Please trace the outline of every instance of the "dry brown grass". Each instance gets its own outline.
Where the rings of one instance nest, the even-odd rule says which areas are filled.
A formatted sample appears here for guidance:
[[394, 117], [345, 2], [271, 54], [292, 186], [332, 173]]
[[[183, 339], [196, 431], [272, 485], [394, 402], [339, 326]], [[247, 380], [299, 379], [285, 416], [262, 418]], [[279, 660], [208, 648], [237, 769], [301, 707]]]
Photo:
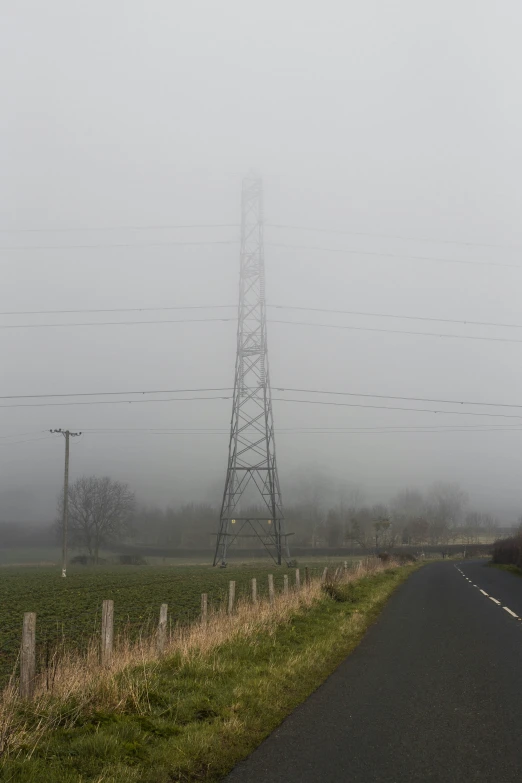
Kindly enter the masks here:
[[[199, 659], [210, 660], [220, 645], [239, 637], [247, 638], [259, 633], [272, 634], [278, 626], [289, 621], [296, 612], [307, 609], [324, 597], [322, 580], [312, 580], [310, 585], [303, 585], [300, 590], [290, 589], [288, 594], [278, 594], [272, 603], [267, 599], [259, 599], [256, 605], [247, 600], [239, 600], [231, 616], [223, 609], [208, 616], [205, 628], [199, 623], [173, 628], [162, 655], [158, 652], [156, 633], [145, 630], [137, 640], [124, 633], [116, 637], [111, 667], [101, 667], [99, 661], [99, 639], [92, 639], [86, 653], [67, 648], [57, 649], [48, 664], [40, 669], [36, 679], [34, 698], [31, 702], [23, 702], [18, 695], [18, 679], [13, 676], [2, 694], [0, 705], [0, 755], [13, 757], [23, 750], [24, 758], [33, 753], [43, 735], [57, 727], [74, 726], [79, 717], [98, 712], [122, 712], [130, 708], [136, 714], [147, 713], [148, 685], [155, 668], [168, 658], [174, 667]], [[328, 581], [344, 584], [396, 567], [398, 563], [368, 558], [349, 571], [340, 568], [328, 574]]]

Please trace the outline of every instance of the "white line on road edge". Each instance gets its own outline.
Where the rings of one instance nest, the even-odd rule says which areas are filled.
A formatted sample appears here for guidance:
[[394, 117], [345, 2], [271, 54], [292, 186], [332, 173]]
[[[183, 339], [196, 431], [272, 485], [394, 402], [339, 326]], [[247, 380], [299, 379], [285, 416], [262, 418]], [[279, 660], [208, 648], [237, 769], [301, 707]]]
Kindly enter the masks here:
[[494, 598], [490, 596], [489, 595], [490, 600], [491, 600], [497, 604], [498, 605], [502, 604], [501, 603], [501, 602]]
[[487, 593], [484, 590], [480, 589], [480, 592], [484, 595], [488, 597], [489, 597]]
[[515, 618], [518, 618], [518, 615], [516, 614], [511, 610], [507, 607], [505, 606], [502, 608]]
[[477, 587], [477, 585], [475, 584], [472, 585], [475, 587]]

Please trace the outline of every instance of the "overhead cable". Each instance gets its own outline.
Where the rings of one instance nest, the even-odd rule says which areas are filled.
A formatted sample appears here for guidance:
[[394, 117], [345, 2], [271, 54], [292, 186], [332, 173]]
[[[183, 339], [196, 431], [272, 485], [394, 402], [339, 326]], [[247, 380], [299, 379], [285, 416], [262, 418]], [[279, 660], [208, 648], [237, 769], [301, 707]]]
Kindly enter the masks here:
[[491, 342], [514, 343], [522, 343], [521, 339], [481, 336], [465, 335], [461, 335], [452, 333], [440, 333], [420, 332], [409, 330], [403, 330], [373, 327], [366, 327], [350, 325], [343, 325], [307, 322], [292, 321], [269, 319], [268, 323], [284, 324], [298, 326], [307, 326], [319, 328], [325, 328], [364, 332], [396, 334], [455, 339]]
[[477, 412], [452, 411], [431, 409], [391, 406], [386, 406], [352, 403], [342, 403], [329, 401], [309, 400], [286, 398], [279, 398], [273, 397], [272, 400], [277, 401], [315, 405], [320, 405], [340, 407], [346, 407], [363, 408], [383, 410], [393, 410], [428, 413], [440, 415], [472, 416], [522, 419], [522, 415], [506, 414], [500, 414]]
[[51, 328], [84, 327], [115, 326], [144, 325], [170, 324], [179, 323], [199, 323], [236, 321], [236, 317], [215, 317], [213, 318], [189, 319], [172, 319], [150, 320], [146, 321], [142, 320], [106, 322], [80, 322], [58, 323], [20, 324], [4, 324], [0, 325], [0, 330], [32, 328]]
[[[393, 313], [312, 307], [281, 304], [273, 304], [267, 303], [266, 308], [285, 310], [316, 312], [357, 316], [446, 323], [466, 325], [522, 329], [522, 324], [503, 322], [479, 321], [467, 319], [456, 319]], [[186, 305], [120, 308], [92, 308], [70, 309], [1, 311], [0, 316], [40, 315], [98, 313], [137, 312], [148, 312], [190, 310], [237, 309], [237, 304], [208, 304], [204, 305]]]
[[211, 397], [190, 397], [162, 399], [128, 400], [103, 400], [83, 402], [84, 401], [72, 402], [46, 403], [35, 403], [7, 405], [0, 405], [0, 408], [22, 408], [45, 407], [53, 407], [84, 406], [107, 405], [125, 405], [155, 403], [161, 403], [199, 400], [197, 401], [214, 400], [228, 400], [233, 398], [230, 396], [213, 396]]
[[331, 229], [306, 226], [300, 226], [269, 222], [264, 225], [271, 228], [296, 230], [317, 233], [321, 233], [352, 236], [359, 236], [373, 238], [380, 238], [419, 242], [420, 243], [426, 243], [458, 245], [468, 247], [480, 247], [501, 249], [520, 250], [522, 246], [515, 245], [480, 242], [467, 240], [459, 240], [443, 239], [431, 237], [431, 238], [379, 232], [368, 232], [338, 229]]
[[19, 228], [0, 228], [0, 233], [48, 233], [97, 232], [134, 230], [138, 231], [159, 230], [190, 229], [227, 228], [240, 228], [239, 224], [235, 223], [212, 223], [204, 224], [191, 223], [187, 224], [156, 224], [134, 225], [104, 226], [65, 227]]
[[62, 250], [85, 249], [135, 248], [133, 249], [156, 247], [189, 246], [216, 245], [230, 245], [239, 243], [239, 239], [230, 239], [226, 240], [177, 241], [155, 242], [125, 243], [108, 243], [86, 244], [64, 245], [38, 245], [0, 246], [0, 251], [17, 251], [22, 250], [26, 251], [39, 250]]
[[165, 394], [181, 393], [224, 392], [232, 391], [232, 387], [209, 387], [211, 388], [173, 389], [151, 390], [136, 390], [91, 392], [81, 393], [77, 392], [71, 393], [61, 393], [55, 394], [51, 393], [28, 395], [6, 395], [0, 396], [0, 400], [15, 399], [27, 399], [77, 397], [106, 396]]
[[189, 310], [212, 309], [237, 309], [237, 305], [226, 305], [218, 304], [216, 305], [205, 305], [167, 306], [120, 308], [90, 308], [62, 310], [47, 310], [5, 311], [0, 312], [0, 316], [36, 315], [55, 314], [105, 313], [126, 312], [143, 312], [166, 311]]
[[346, 310], [326, 308], [293, 306], [289, 305], [267, 304], [268, 308], [287, 310], [315, 312], [370, 317], [434, 322], [493, 327], [511, 328], [522, 329], [522, 324], [518, 324], [503, 322], [477, 321], [466, 319], [454, 319], [424, 316], [404, 315], [393, 313], [386, 313], [367, 311]]
[[449, 399], [388, 395], [325, 390], [292, 388], [286, 387], [272, 386], [273, 389], [280, 392], [286, 392], [316, 394], [370, 398], [398, 400], [405, 401], [414, 401], [461, 405], [484, 406], [495, 407], [522, 408], [522, 404], [518, 403], [516, 404], [498, 403]]
[[391, 258], [399, 261], [418, 260], [424, 262], [467, 265], [470, 266], [482, 266], [505, 267], [518, 269], [522, 269], [522, 265], [504, 262], [482, 261], [437, 257], [399, 253], [391, 253], [383, 251], [372, 251], [341, 248], [321, 247], [313, 245], [305, 245], [282, 243], [266, 242], [265, 246], [299, 250], [307, 250], [348, 255], [358, 255], [368, 257], [374, 257]]

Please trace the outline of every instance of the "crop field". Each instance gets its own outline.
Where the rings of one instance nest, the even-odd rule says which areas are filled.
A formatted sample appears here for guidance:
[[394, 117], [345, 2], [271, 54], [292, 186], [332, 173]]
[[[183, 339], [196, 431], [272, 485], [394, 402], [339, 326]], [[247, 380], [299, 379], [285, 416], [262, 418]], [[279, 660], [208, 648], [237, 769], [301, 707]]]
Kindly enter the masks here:
[[[4, 568], [0, 570], [0, 683], [4, 683], [15, 668], [20, 647], [23, 612], [37, 613], [37, 655], [43, 660], [62, 640], [67, 646], [84, 647], [100, 627], [102, 600], [114, 599], [116, 633], [126, 629], [132, 635], [157, 622], [161, 602], [168, 604], [171, 627], [196, 619], [200, 611], [201, 593], [208, 593], [209, 610], [218, 608], [225, 601], [229, 580], [235, 580], [237, 599], [250, 592], [250, 579], [257, 577], [259, 596], [268, 593], [267, 575], [273, 572], [276, 591], [282, 590], [284, 573], [289, 573], [291, 586], [295, 580], [295, 570], [256, 561], [232, 564], [225, 569], [213, 568], [207, 565], [147, 566], [120, 566], [93, 568], [78, 567], [69, 569], [67, 579], [61, 578], [59, 569], [42, 567]], [[304, 579], [304, 566], [309, 565], [311, 573], [319, 573], [328, 562], [316, 561], [298, 564]]]

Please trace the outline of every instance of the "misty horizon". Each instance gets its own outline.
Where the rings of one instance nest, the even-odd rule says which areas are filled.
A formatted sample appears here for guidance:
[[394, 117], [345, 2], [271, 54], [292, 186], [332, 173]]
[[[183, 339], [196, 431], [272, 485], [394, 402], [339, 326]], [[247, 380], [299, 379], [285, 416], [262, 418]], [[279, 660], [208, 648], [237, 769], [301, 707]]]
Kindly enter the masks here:
[[[521, 270], [519, 107], [514, 99], [521, 56], [515, 38], [522, 10], [510, 1], [511, 25], [484, 2], [438, 5], [429, 11], [410, 0], [392, 8], [376, 1], [363, 5], [271, 3], [247, 10], [236, 0], [219, 7], [207, 1], [185, 8], [181, 20], [171, 3], [74, 6], [55, 0], [48, 6], [25, 0], [6, 10], [2, 38], [4, 123], [0, 126], [3, 186], [0, 198], [0, 249], [4, 272], [0, 301], [3, 364], [0, 421], [0, 521], [51, 522], [63, 479], [63, 438], [48, 431], [65, 427], [85, 433], [71, 445], [71, 480], [84, 475], [108, 476], [128, 483], [141, 503], [162, 505], [207, 501], [219, 506], [225, 477], [236, 345], [241, 181], [252, 169], [263, 178], [269, 350], [279, 473], [284, 501], [293, 502], [310, 476], [327, 476], [333, 503], [350, 487], [360, 486], [368, 503], [386, 502], [403, 487], [425, 489], [437, 481], [457, 482], [469, 496], [468, 508], [486, 511], [513, 525], [520, 513], [520, 329], [468, 322], [522, 325], [518, 293]], [[139, 395], [128, 392], [181, 389], [226, 390]], [[101, 391], [113, 395], [63, 398], [37, 395], [93, 395]], [[164, 401], [173, 397], [208, 396], [217, 399]], [[355, 396], [319, 395], [317, 389]]]

